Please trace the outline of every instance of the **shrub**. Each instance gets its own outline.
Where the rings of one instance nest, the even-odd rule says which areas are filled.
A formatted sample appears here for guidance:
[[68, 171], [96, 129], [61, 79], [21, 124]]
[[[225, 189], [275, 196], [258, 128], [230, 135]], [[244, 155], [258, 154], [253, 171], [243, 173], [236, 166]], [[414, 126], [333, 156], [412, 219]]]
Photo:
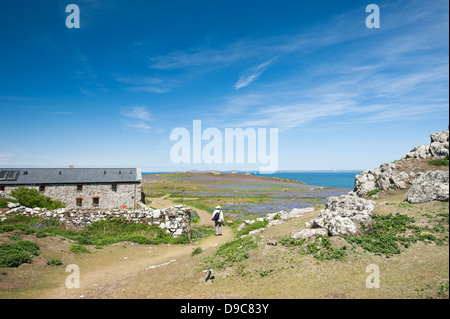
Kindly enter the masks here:
[[324, 236], [317, 236], [317, 237], [306, 239], [298, 239], [286, 238], [281, 240], [280, 242], [283, 246], [288, 247], [299, 247], [300, 253], [313, 255], [314, 258], [318, 260], [331, 260], [344, 261], [347, 254], [347, 247], [337, 248], [333, 247], [329, 238]]
[[3, 243], [5, 244], [0, 244], [0, 268], [7, 267], [17, 267], [23, 263], [30, 263], [32, 260], [32, 258], [39, 255], [39, 249], [38, 245], [34, 243], [29, 241], [24, 241], [22, 240], [12, 244]]
[[379, 193], [380, 192], [382, 191], [378, 189], [376, 189], [369, 191], [367, 194], [368, 197], [373, 196]]
[[202, 253], [202, 251], [201, 247], [198, 247], [194, 249], [193, 250], [191, 254], [191, 258], [192, 257], [201, 253]]
[[221, 245], [213, 256], [205, 259], [205, 262], [208, 268], [213, 269], [221, 269], [233, 266], [233, 265], [242, 261], [249, 258], [249, 252], [257, 247], [257, 242], [254, 237], [249, 236], [247, 237], [234, 239]]
[[40, 194], [38, 190], [34, 189], [27, 188], [22, 186], [20, 186], [11, 191], [11, 196], [15, 198], [20, 204], [20, 205], [33, 208], [34, 207], [38, 207], [45, 208], [49, 210], [52, 210], [65, 207], [65, 204], [58, 200], [52, 200], [50, 197]]
[[[345, 240], [351, 244], [360, 246], [364, 249], [377, 255], [384, 255], [389, 258], [391, 256], [395, 254], [400, 254], [403, 245], [406, 249], [412, 244], [418, 241], [426, 242], [434, 242], [439, 245], [444, 244], [443, 240], [438, 238], [429, 231], [434, 231], [427, 226], [421, 227], [413, 225], [415, 219], [406, 215], [401, 214], [382, 216], [374, 214], [372, 227], [363, 231], [365, 232], [359, 237], [345, 237]], [[412, 235], [406, 236], [406, 230], [412, 231]]]
[[77, 254], [84, 253], [90, 253], [90, 252], [85, 246], [76, 244], [71, 246], [70, 247], [70, 251], [71, 251]]
[[449, 159], [447, 158], [445, 159], [438, 159], [429, 161], [428, 164], [434, 166], [449, 166]]
[[59, 266], [63, 265], [63, 262], [59, 259], [53, 259], [51, 260], [50, 260], [46, 263], [49, 265], [55, 266]]
[[13, 234], [9, 236], [7, 236], [10, 240], [17, 241], [21, 240], [22, 239], [20, 235], [18, 234]]

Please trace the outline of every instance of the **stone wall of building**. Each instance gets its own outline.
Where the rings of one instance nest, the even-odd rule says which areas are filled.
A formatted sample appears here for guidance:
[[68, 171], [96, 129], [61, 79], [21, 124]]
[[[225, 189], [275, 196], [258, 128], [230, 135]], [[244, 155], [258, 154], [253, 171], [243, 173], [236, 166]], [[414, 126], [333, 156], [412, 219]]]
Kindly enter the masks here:
[[[93, 183], [91, 184], [46, 184], [41, 194], [63, 202], [67, 205], [66, 208], [73, 209], [105, 209], [120, 208], [125, 205], [128, 208], [134, 208], [141, 199], [141, 183], [120, 183], [114, 184], [110, 183]], [[18, 186], [4, 185], [4, 191], [0, 190], [0, 197], [9, 197], [11, 191]], [[40, 185], [34, 185], [25, 187], [40, 190]], [[77, 206], [77, 198], [79, 204], [81, 201], [81, 206]], [[98, 201], [97, 205], [94, 201]], [[113, 185], [115, 185], [115, 191]]]
[[109, 218], [120, 218], [132, 223], [145, 223], [151, 225], [157, 225], [173, 236], [177, 237], [190, 230], [191, 223], [190, 221], [191, 209], [183, 205], [177, 205], [164, 209], [153, 209], [140, 203], [140, 209], [123, 209], [101, 210], [77, 209], [60, 209], [49, 211], [45, 209], [37, 208], [28, 208], [14, 204], [10, 204], [10, 210], [4, 213], [0, 216], [0, 220], [6, 218], [13, 213], [18, 213], [31, 216], [39, 216], [44, 218], [57, 220], [60, 223], [64, 224], [67, 229], [81, 229], [97, 221]]

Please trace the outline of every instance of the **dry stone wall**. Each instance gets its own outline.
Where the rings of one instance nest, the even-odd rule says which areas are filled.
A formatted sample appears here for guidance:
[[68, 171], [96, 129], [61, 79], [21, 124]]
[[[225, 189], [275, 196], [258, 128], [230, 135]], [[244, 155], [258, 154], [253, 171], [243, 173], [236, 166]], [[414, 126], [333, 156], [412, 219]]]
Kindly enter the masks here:
[[108, 218], [122, 218], [129, 222], [140, 223], [145, 223], [151, 225], [157, 225], [173, 236], [176, 237], [188, 232], [190, 228], [190, 219], [191, 209], [183, 205], [177, 205], [164, 209], [152, 209], [147, 206], [141, 204], [140, 208], [135, 210], [133, 209], [93, 210], [69, 209], [65, 208], [49, 211], [45, 209], [37, 208], [28, 208], [11, 203], [10, 210], [6, 212], [2, 218], [7, 218], [9, 214], [16, 212], [24, 215], [35, 216], [39, 216], [44, 218], [53, 219], [63, 224], [68, 228], [72, 228], [81, 229], [97, 221], [104, 220]]

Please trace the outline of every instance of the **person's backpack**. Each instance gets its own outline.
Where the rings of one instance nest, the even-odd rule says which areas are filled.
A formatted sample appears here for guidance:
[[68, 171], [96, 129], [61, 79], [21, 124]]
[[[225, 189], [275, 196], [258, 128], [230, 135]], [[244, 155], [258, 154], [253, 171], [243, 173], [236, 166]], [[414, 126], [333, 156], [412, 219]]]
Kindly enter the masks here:
[[214, 213], [212, 220], [214, 220], [214, 221], [218, 220], [220, 215], [220, 211], [218, 211]]

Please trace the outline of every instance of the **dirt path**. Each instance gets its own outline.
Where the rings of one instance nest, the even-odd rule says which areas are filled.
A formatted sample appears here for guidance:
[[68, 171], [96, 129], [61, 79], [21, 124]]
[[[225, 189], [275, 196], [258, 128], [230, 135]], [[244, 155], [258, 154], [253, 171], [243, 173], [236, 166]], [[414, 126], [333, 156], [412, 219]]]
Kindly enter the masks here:
[[[59, 273], [57, 282], [61, 283], [57, 288], [53, 287], [40, 292], [35, 296], [29, 298], [115, 298], [117, 294], [123, 295], [128, 290], [132, 290], [133, 284], [151, 271], [153, 274], [164, 270], [165, 266], [160, 266], [168, 262], [179, 263], [187, 260], [194, 248], [199, 247], [206, 249], [231, 239], [234, 235], [230, 227], [223, 227], [223, 236], [212, 236], [203, 239], [198, 242], [187, 245], [134, 245], [130, 243], [125, 244], [121, 243], [109, 246], [97, 251], [93, 254], [80, 256], [74, 261], [80, 268], [80, 289], [68, 289], [64, 283], [69, 273]], [[175, 204], [165, 196], [152, 200], [151, 206], [155, 208], [166, 208]], [[212, 225], [211, 216], [207, 211], [196, 209], [201, 219], [201, 224]], [[158, 266], [154, 268], [150, 266]]]

